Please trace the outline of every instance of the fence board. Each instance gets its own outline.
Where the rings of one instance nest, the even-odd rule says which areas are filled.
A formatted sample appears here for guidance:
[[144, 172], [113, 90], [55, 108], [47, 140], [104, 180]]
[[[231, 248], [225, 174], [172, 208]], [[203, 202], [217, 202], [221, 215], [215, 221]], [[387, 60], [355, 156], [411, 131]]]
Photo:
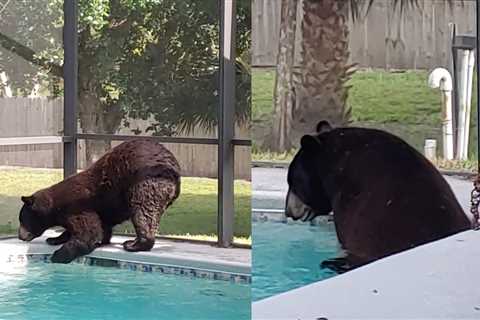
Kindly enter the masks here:
[[[445, 0], [430, 0], [420, 1], [421, 9], [408, 9], [402, 17], [394, 9], [393, 0], [377, 0], [366, 17], [355, 22], [350, 18], [349, 25], [350, 34], [349, 41], [351, 62], [356, 62], [363, 68], [400, 69], [429, 69], [439, 66], [448, 66], [450, 46], [449, 33], [449, 22], [455, 22], [460, 33], [475, 33], [475, 1], [465, 0], [463, 8], [459, 1], [455, 1], [451, 9]], [[278, 48], [278, 40], [280, 9], [281, 0], [253, 0], [252, 39], [253, 65], [257, 67], [267, 67], [275, 65]], [[297, 28], [296, 55], [296, 64], [300, 63], [302, 1], [299, 1]]]

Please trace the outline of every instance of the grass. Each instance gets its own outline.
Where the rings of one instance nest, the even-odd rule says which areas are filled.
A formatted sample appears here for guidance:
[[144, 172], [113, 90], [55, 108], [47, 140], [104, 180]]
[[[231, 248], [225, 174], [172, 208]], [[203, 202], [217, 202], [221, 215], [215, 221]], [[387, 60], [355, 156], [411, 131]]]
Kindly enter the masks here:
[[[182, 182], [182, 191], [180, 197], [167, 211], [160, 222], [159, 234], [201, 240], [216, 240], [217, 196], [217, 179], [183, 177]], [[21, 206], [20, 196], [29, 195], [40, 189], [61, 181], [62, 175], [61, 170], [17, 169], [0, 169], [0, 234], [10, 234], [16, 231], [18, 224], [18, 213]], [[251, 187], [249, 182], [238, 180], [235, 183], [235, 224], [234, 229], [235, 241], [241, 243], [251, 243], [250, 209]], [[128, 222], [117, 227], [115, 232], [124, 233], [133, 233], [132, 225]]]
[[266, 69], [254, 70], [252, 76], [252, 117], [253, 121], [260, 121], [266, 118], [270, 118], [271, 116], [273, 105], [273, 91], [275, 72], [274, 70]]
[[[441, 99], [440, 92], [427, 86], [428, 71], [413, 71], [398, 73], [392, 73], [384, 71], [357, 71], [347, 85], [352, 86], [349, 92], [348, 105], [352, 107], [352, 125], [371, 127], [387, 130], [399, 136], [423, 153], [424, 140], [432, 138], [437, 140], [438, 151], [441, 155]], [[253, 87], [253, 106], [252, 110], [254, 125], [267, 131], [271, 126], [273, 103], [274, 70], [256, 69], [253, 73], [252, 79]], [[252, 147], [252, 157], [256, 160], [288, 160], [291, 154], [272, 154], [257, 144]], [[473, 158], [476, 154], [476, 93], [473, 89], [470, 149], [470, 153]], [[262, 136], [265, 132], [254, 131], [253, 137]]]
[[252, 154], [252, 160], [257, 161], [274, 161], [272, 160], [283, 162], [290, 162], [293, 158], [295, 154], [294, 150], [290, 151], [281, 153], [277, 153], [269, 151], [258, 151]]

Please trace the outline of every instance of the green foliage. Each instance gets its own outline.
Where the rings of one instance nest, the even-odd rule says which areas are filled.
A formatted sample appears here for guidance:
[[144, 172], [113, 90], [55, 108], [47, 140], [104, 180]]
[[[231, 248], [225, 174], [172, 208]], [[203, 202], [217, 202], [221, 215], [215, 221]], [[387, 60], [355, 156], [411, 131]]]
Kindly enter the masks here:
[[[58, 0], [48, 2], [44, 1], [10, 1], [0, 14], [0, 72], [6, 72], [9, 78], [8, 85], [12, 88], [15, 95], [24, 96], [29, 94], [36, 82], [45, 86], [54, 81], [47, 75], [49, 67], [41, 68], [37, 65], [40, 59], [48, 56], [48, 63], [60, 65], [63, 59], [63, 54], [59, 44], [61, 42], [60, 15], [57, 4]], [[12, 48], [7, 39], [16, 40], [21, 46]], [[0, 97], [4, 92], [3, 85], [0, 81]], [[34, 63], [23, 60], [38, 61]]]
[[[210, 129], [216, 125], [219, 102], [219, 12], [217, 0], [79, 0], [79, 96], [86, 95], [94, 97], [100, 106], [99, 112], [120, 112], [125, 116], [146, 119], [153, 117], [156, 122], [148, 129], [155, 135], [170, 135], [189, 130], [199, 124]], [[59, 67], [63, 63], [62, 42], [63, 0], [44, 0], [40, 1], [18, 1], [0, 14], [0, 36], [4, 35], [23, 45], [34, 53], [32, 57], [18, 50], [18, 45], [12, 50], [6, 50], [7, 43], [0, 38], [0, 72], [5, 70], [10, 78], [9, 85], [15, 88], [16, 95], [27, 95], [34, 83], [41, 82], [48, 90], [49, 95], [62, 95], [61, 69], [51, 68], [52, 64]], [[250, 115], [250, 73], [247, 59], [250, 43], [250, 0], [239, 0], [237, 12], [237, 49], [239, 57], [237, 64], [237, 121], [246, 121]]]
[[[352, 109], [352, 125], [377, 128], [389, 131], [403, 138], [423, 154], [424, 139], [437, 139], [437, 147], [440, 155], [442, 151], [441, 108], [441, 97], [438, 90], [429, 88], [427, 84], [428, 72], [424, 71], [394, 73], [376, 70], [377, 71], [356, 72], [347, 84], [351, 87], [347, 103]], [[259, 128], [268, 128], [271, 124], [271, 114], [273, 110], [273, 101], [274, 71], [258, 69], [253, 71], [253, 104], [252, 108], [254, 128], [254, 141], [264, 133], [259, 132]], [[471, 158], [475, 158], [477, 142], [476, 129], [476, 104], [477, 98], [475, 90], [473, 90], [472, 101], [469, 153]], [[261, 149], [259, 145], [254, 145], [252, 151], [255, 160], [282, 159], [288, 159], [288, 155], [272, 155]], [[476, 88], [476, 77], [472, 87]]]

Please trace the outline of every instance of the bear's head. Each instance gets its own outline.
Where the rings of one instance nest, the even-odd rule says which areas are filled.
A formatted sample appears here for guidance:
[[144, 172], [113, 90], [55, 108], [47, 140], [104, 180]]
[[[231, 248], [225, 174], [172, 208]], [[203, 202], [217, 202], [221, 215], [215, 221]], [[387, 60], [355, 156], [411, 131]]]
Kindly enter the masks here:
[[30, 241], [37, 237], [41, 236], [45, 230], [53, 226], [53, 218], [51, 212], [52, 211], [51, 198], [45, 193], [37, 193], [29, 197], [22, 196], [21, 199], [23, 203], [19, 216], [20, 227], [19, 228], [18, 235], [19, 239], [26, 241]]
[[328, 215], [332, 210], [331, 202], [323, 186], [323, 177], [321, 173], [322, 157], [325, 153], [322, 134], [333, 129], [327, 121], [320, 121], [317, 126], [317, 131], [315, 135], [306, 135], [301, 138], [301, 148], [297, 153], [289, 166], [287, 179], [289, 187], [286, 202], [285, 215], [295, 220], [301, 219], [304, 221], [310, 221], [319, 215]]

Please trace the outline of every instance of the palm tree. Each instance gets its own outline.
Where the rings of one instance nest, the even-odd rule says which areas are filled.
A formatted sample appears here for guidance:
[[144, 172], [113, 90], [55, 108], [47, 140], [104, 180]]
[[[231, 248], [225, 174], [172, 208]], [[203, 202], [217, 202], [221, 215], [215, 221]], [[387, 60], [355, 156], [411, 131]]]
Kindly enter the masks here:
[[346, 125], [349, 118], [349, 110], [347, 110], [346, 102], [348, 95], [348, 87], [345, 85], [354, 71], [353, 66], [349, 63], [348, 22], [349, 5], [358, 5], [359, 1], [311, 0], [304, 0], [303, 5], [304, 14], [301, 28], [303, 35], [301, 55], [301, 68], [299, 80], [297, 87], [297, 97], [293, 124], [295, 131], [303, 133], [313, 129], [318, 120], [319, 116], [335, 125]]
[[295, 39], [298, 0], [282, 0], [281, 11], [281, 20], [279, 40], [279, 49], [277, 57], [277, 70], [274, 89], [274, 109], [273, 116], [274, 118], [272, 130], [270, 137], [278, 137], [274, 140], [265, 142], [269, 145], [274, 146], [273, 148], [280, 150], [290, 149], [292, 146], [289, 138], [292, 124], [292, 113], [294, 105], [294, 99], [293, 76], [294, 71]]
[[[291, 131], [285, 136], [271, 138], [275, 142], [270, 145], [272, 151], [282, 152], [288, 150], [292, 145], [292, 141], [287, 149], [277, 142], [283, 140], [298, 141], [298, 135], [311, 131], [320, 119], [328, 120], [334, 125], [346, 125], [350, 119], [350, 110], [347, 105], [348, 92], [349, 88], [347, 82], [355, 71], [354, 64], [349, 63], [349, 35], [348, 22], [349, 14], [355, 20], [366, 14], [374, 3], [379, 0], [303, 0], [303, 18], [301, 26], [303, 39], [302, 44], [300, 72], [297, 83], [294, 84], [296, 97], [293, 109], [287, 104], [277, 106], [276, 114], [280, 113], [291, 114]], [[407, 8], [420, 9], [424, 0], [390, 0], [399, 14], [403, 14]], [[452, 5], [453, 0], [443, 0]]]

